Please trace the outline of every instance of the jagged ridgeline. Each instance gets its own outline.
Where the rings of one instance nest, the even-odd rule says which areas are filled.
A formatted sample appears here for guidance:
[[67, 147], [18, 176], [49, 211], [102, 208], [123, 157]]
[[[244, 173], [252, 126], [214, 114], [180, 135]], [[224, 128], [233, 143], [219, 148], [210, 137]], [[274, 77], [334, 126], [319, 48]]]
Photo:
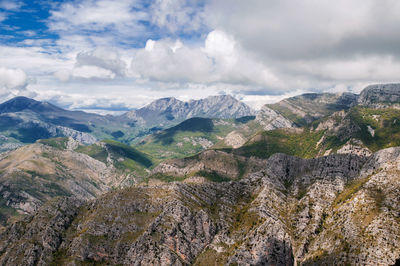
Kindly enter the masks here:
[[[100, 116], [63, 110], [51, 105], [24, 98], [17, 98], [1, 105], [3, 144], [24, 146], [0, 155], [0, 219], [2, 227], [0, 237], [0, 263], [8, 265], [87, 264], [188, 265], [391, 265], [400, 261], [400, 147], [400, 84], [370, 85], [359, 94], [305, 94], [267, 105], [257, 112], [229, 96], [210, 97], [199, 101], [182, 102], [172, 98], [160, 99], [147, 106], [118, 117]], [[54, 135], [38, 136], [22, 141], [31, 124], [38, 123]]]
[[230, 96], [213, 96], [205, 99], [187, 102], [182, 102], [172, 98], [158, 100], [144, 107], [119, 116], [104, 116], [77, 111], [68, 111], [55, 106], [47, 102], [40, 102], [24, 97], [16, 97], [0, 105], [0, 151], [10, 150], [22, 145], [32, 143], [39, 139], [58, 137], [70, 137], [84, 144], [92, 144], [99, 140], [110, 139], [129, 144], [134, 143], [146, 136], [158, 131], [178, 124], [186, 119], [193, 117], [218, 118], [236, 118], [252, 115], [256, 112], [243, 103]]

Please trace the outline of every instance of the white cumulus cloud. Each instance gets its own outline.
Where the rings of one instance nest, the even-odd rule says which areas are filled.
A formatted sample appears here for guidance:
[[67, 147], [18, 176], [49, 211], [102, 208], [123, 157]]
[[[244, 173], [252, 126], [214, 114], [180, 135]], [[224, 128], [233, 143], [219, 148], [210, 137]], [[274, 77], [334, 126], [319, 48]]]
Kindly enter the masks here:
[[35, 94], [27, 90], [28, 78], [26, 74], [23, 70], [19, 69], [13, 69], [2, 67], [0, 67], [0, 99], [4, 100], [12, 97], [20, 95], [29, 96], [34, 96]]
[[261, 62], [252, 57], [237, 45], [233, 37], [219, 30], [215, 30], [208, 34], [203, 45], [193, 47], [185, 44], [178, 40], [174, 42], [170, 40], [161, 40], [157, 41], [151, 40], [147, 41], [145, 48], [138, 50], [132, 61], [131, 67], [134, 73], [138, 74], [143, 78], [159, 81], [170, 82], [189, 82], [210, 84], [219, 82], [231, 84], [250, 84], [253, 86], [272, 86], [278, 89], [282, 84], [277, 76]]

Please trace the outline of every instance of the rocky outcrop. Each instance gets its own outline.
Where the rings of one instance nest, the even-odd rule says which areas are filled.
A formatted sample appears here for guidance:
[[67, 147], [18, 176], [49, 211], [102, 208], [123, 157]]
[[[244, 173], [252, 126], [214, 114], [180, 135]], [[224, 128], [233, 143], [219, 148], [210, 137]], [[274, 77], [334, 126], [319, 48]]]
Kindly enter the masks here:
[[[1, 237], [0, 244], [3, 261], [26, 262], [27, 254], [36, 254], [36, 261], [59, 264], [78, 264], [84, 262], [94, 262], [107, 264], [156, 265], [209, 265], [215, 263], [225, 265], [292, 265], [296, 263], [302, 265], [362, 264], [367, 265], [393, 264], [400, 255], [400, 242], [398, 213], [400, 213], [398, 196], [400, 191], [399, 173], [400, 165], [400, 148], [391, 148], [379, 152], [368, 158], [348, 154], [336, 155], [313, 159], [303, 159], [278, 153], [264, 162], [261, 170], [248, 174], [245, 178], [229, 182], [175, 183], [137, 186], [107, 193], [99, 198], [83, 204], [76, 213], [71, 209], [72, 222], [48, 223], [63, 216], [44, 207], [28, 221], [39, 221], [52, 230], [51, 236], [61, 236], [58, 242], [50, 245], [52, 254], [43, 256], [45, 243], [32, 246], [26, 245], [24, 254], [15, 247], [28, 242], [24, 237], [28, 235], [33, 239], [42, 239], [47, 234], [45, 230], [28, 231], [36, 226], [29, 224], [18, 227], [18, 236], [11, 234], [15, 227], [9, 227]], [[56, 210], [65, 211], [61, 206], [55, 206]]]
[[278, 112], [288, 119], [299, 125], [305, 125], [323, 117], [330, 115], [334, 112], [348, 109], [357, 104], [358, 95], [347, 93], [340, 93], [336, 94], [330, 93], [307, 93], [301, 95], [285, 99], [275, 104], [267, 105], [272, 109]]
[[271, 130], [279, 128], [289, 128], [296, 127], [294, 123], [267, 106], [266, 104], [257, 114], [256, 119], [262, 126], [264, 130]]
[[63, 150], [40, 144], [32, 144], [20, 148], [16, 150], [3, 155], [0, 161], [0, 196], [2, 199], [0, 207], [2, 211], [0, 213], [1, 225], [5, 225], [12, 220], [15, 215], [28, 214], [32, 214], [41, 206], [46, 202], [57, 196], [73, 196], [78, 199], [83, 200], [93, 199], [97, 196], [109, 190], [112, 186], [116, 186], [123, 177], [118, 175], [112, 166], [111, 167], [87, 155], [70, 150]]
[[400, 148], [390, 148], [375, 153], [363, 167], [359, 176], [355, 181], [345, 187], [333, 202], [331, 208], [325, 209], [324, 218], [318, 233], [310, 242], [307, 253], [303, 260], [304, 264], [308, 265], [333, 264], [337, 265], [346, 263], [362, 265], [393, 265], [400, 256], [399, 240], [400, 241], [398, 216], [400, 208], [398, 197], [400, 189], [399, 176]]
[[64, 232], [68, 228], [78, 212], [78, 208], [83, 203], [75, 198], [63, 198], [48, 203], [41, 208], [35, 216], [28, 217], [21, 221], [15, 223], [0, 234], [0, 264], [3, 265], [48, 265], [49, 261], [54, 261], [54, 254], [58, 249], [61, 243]]
[[227, 145], [232, 147], [233, 148], [238, 148], [242, 146], [246, 141], [246, 140], [243, 136], [243, 135], [236, 131], [231, 131], [224, 139], [224, 143]]
[[178, 123], [193, 117], [214, 118], [236, 118], [253, 115], [255, 112], [245, 104], [228, 95], [224, 95], [220, 96], [212, 96], [199, 100], [192, 100], [188, 102], [183, 102], [173, 98], [163, 98], [155, 101], [144, 107], [137, 110], [131, 111], [119, 117], [124, 120], [131, 120], [143, 126], [164, 126]]
[[372, 153], [362, 142], [362, 141], [355, 139], [350, 139], [348, 142], [339, 149], [337, 150], [337, 154], [353, 154], [366, 157], [370, 156]]
[[365, 88], [361, 93], [358, 99], [358, 104], [365, 106], [382, 108], [394, 105], [400, 106], [400, 84], [378, 84], [376, 85], [371, 85]]
[[257, 171], [263, 168], [264, 164], [264, 160], [253, 158], [247, 158], [220, 151], [210, 150], [201, 153], [193, 157], [168, 160], [159, 164], [152, 172], [153, 175], [158, 173], [180, 177], [186, 177], [197, 173], [203, 171], [211, 173], [215, 173], [226, 178], [233, 179], [238, 179], [249, 173]]
[[57, 126], [56, 127], [56, 132], [60, 132], [61, 133], [57, 133], [51, 137], [62, 136], [70, 137], [76, 141], [85, 145], [90, 145], [95, 143], [98, 141], [93, 135], [83, 132], [78, 131], [67, 127]]
[[[71, 137], [84, 144], [93, 144], [96, 140], [95, 136], [101, 128], [99, 125], [104, 126], [122, 126], [114, 120], [104, 116], [77, 111], [70, 111], [62, 109], [47, 102], [42, 102], [24, 97], [16, 97], [0, 104], [0, 123], [2, 127], [1, 131], [9, 138], [8, 142], [15, 142], [15, 139], [25, 143], [33, 143], [37, 140], [53, 137]], [[90, 127], [92, 126], [95, 130], [95, 133]]]

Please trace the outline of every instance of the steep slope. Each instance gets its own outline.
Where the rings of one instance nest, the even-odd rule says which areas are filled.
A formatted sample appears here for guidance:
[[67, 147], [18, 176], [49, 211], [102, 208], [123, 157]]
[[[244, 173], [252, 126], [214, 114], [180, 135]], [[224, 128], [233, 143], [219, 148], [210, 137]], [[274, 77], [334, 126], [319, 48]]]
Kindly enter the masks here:
[[[70, 111], [62, 109], [46, 102], [40, 102], [24, 97], [17, 97], [0, 104], [0, 126], [1, 144], [8, 143], [33, 143], [39, 139], [67, 136], [85, 144], [91, 144], [97, 141], [97, 139], [111, 138], [122, 139], [134, 136], [138, 133], [138, 129], [133, 128], [107, 116], [103, 116], [77, 111]], [[118, 136], [114, 137], [117, 131], [120, 132]]]
[[272, 109], [266, 105], [265, 104], [257, 114], [256, 119], [256, 121], [261, 124], [264, 130], [271, 130], [281, 128], [292, 128], [296, 127], [295, 123], [285, 117]]
[[307, 254], [302, 260], [305, 265], [337, 265], [345, 263], [371, 265], [393, 265], [400, 260], [400, 250], [399, 246], [400, 236], [400, 228], [399, 213], [400, 207], [398, 198], [400, 189], [400, 148], [390, 148], [378, 152], [371, 157], [362, 169], [358, 178], [349, 184], [345, 188], [334, 200], [329, 208], [325, 209], [316, 235], [310, 238], [307, 248]]
[[57, 139], [39, 140], [40, 143], [28, 145], [11, 152], [1, 154], [0, 163], [0, 215], [1, 227], [19, 216], [34, 213], [41, 205], [58, 196], [73, 196], [82, 200], [92, 199], [113, 188], [123, 187], [142, 180], [146, 173], [145, 169], [153, 163], [144, 155], [130, 147], [120, 143], [111, 141], [103, 142], [89, 146], [81, 146], [71, 138], [55, 138]]
[[201, 183], [203, 179], [217, 182], [223, 182], [233, 180], [238, 180], [245, 177], [250, 173], [258, 171], [264, 167], [265, 160], [262, 160], [254, 158], [248, 158], [216, 150], [208, 150], [194, 156], [180, 159], [173, 159], [162, 162], [153, 169], [152, 174], [149, 178], [153, 178], [170, 181], [181, 180], [196, 180]]
[[256, 156], [262, 158], [267, 158], [276, 153], [280, 152], [305, 158], [327, 155], [333, 153], [351, 153], [366, 156], [381, 149], [398, 146], [400, 145], [400, 110], [391, 107], [383, 108], [373, 108], [362, 106], [356, 106], [346, 111], [342, 111], [336, 112], [331, 115], [315, 121], [311, 125], [300, 128], [278, 129], [261, 132], [254, 136], [241, 147], [232, 151], [236, 154], [246, 156]]
[[104, 192], [108, 190], [108, 184], [114, 181], [115, 177], [110, 169], [104, 164], [91, 158], [91, 157], [68, 150], [61, 150], [40, 144], [32, 144], [18, 149], [10, 153], [2, 155], [0, 163], [0, 184], [1, 204], [0, 208], [2, 225], [6, 224], [7, 220], [18, 214], [32, 214], [44, 203], [53, 198], [59, 196], [74, 196], [81, 199], [92, 199]]
[[86, 146], [81, 145], [74, 150], [76, 151], [88, 155], [95, 159], [100, 161], [110, 166], [113, 166], [117, 169], [134, 177], [139, 178], [146, 176], [147, 169], [153, 166], [153, 162], [152, 158], [145, 154], [130, 146], [116, 141], [108, 140], [103, 141], [99, 142], [92, 145]]
[[64, 110], [49, 103], [36, 101], [25, 97], [17, 97], [0, 104], [0, 150], [8, 150], [16, 147], [21, 144], [32, 143], [39, 139], [68, 136], [86, 144], [94, 144], [97, 140], [110, 139], [131, 144], [159, 130], [173, 126], [186, 119], [194, 117], [217, 118], [236, 118], [254, 114], [253, 110], [243, 103], [230, 96], [212, 96], [205, 99], [182, 102], [173, 98], [160, 99], [138, 110], [129, 112], [119, 117], [104, 116], [77, 111]]
[[293, 265], [294, 261], [302, 265], [317, 264], [393, 264], [400, 257], [399, 210], [398, 198], [400, 186], [399, 174], [400, 148], [392, 148], [378, 152], [368, 160], [355, 155], [337, 155], [307, 160], [280, 154], [274, 155], [266, 162], [262, 170], [249, 175], [245, 179], [229, 182], [176, 183], [152, 186], [138, 186], [108, 193], [95, 200], [85, 203], [64, 199], [44, 206], [36, 215], [19, 222], [2, 233], [0, 240], [1, 263], [53, 263], [61, 265], [75, 263], [186, 265], [233, 264], [244, 265]]
[[361, 93], [357, 101], [359, 105], [361, 105], [370, 107], [381, 108], [396, 105], [399, 107], [400, 101], [400, 84], [378, 84], [376, 85], [371, 85], [365, 88]]
[[267, 106], [289, 120], [300, 126], [306, 125], [318, 119], [331, 114], [334, 112], [348, 109], [356, 104], [358, 96], [354, 94], [348, 93], [335, 94], [327, 93], [309, 93], [285, 99], [275, 104], [268, 104]]
[[28, 110], [33, 112], [42, 113], [51, 113], [64, 112], [64, 110], [46, 102], [42, 102], [36, 101], [27, 97], [19, 96], [0, 104], [0, 114], [7, 113], [11, 113], [24, 111]]
[[238, 147], [245, 143], [246, 139], [262, 128], [254, 119], [254, 117], [245, 117], [238, 119], [220, 119], [200, 118], [190, 118], [175, 126], [158, 132], [149, 136], [137, 144], [135, 148], [150, 155], [154, 159], [158, 161], [165, 159], [187, 157], [207, 149], [211, 147]]
[[188, 102], [183, 102], [173, 98], [165, 98], [157, 100], [142, 108], [127, 113], [121, 116], [122, 120], [134, 122], [142, 126], [151, 127], [165, 127], [169, 125], [175, 125], [189, 118], [195, 117], [212, 118], [236, 118], [253, 115], [255, 112], [249, 107], [243, 103], [228, 95], [221, 96], [212, 96], [199, 100], [192, 100]]

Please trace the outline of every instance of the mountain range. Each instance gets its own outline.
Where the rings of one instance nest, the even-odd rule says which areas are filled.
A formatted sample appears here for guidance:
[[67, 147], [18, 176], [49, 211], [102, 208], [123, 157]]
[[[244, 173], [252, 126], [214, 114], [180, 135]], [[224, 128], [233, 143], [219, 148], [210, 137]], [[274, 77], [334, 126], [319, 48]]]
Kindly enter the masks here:
[[393, 265], [400, 262], [400, 171], [400, 84], [379, 84], [366, 87], [360, 94], [310, 93], [289, 98], [274, 104], [266, 104], [257, 112], [230, 96], [217, 96], [195, 101], [182, 102], [172, 98], [160, 99], [140, 109], [115, 117], [67, 111], [50, 104], [19, 97], [0, 105], [1, 130], [3, 145], [11, 141], [23, 146], [0, 154], [0, 265], [83, 265], [88, 264], [173, 265]]
[[0, 104], [0, 126], [1, 144], [0, 149], [6, 150], [25, 143], [33, 143], [37, 140], [54, 137], [70, 137], [84, 144], [92, 144], [101, 139], [113, 139], [127, 143], [131, 143], [158, 130], [175, 125], [190, 117], [235, 118], [255, 114], [248, 106], [232, 97], [223, 95], [210, 97], [202, 100], [183, 102], [173, 98], [160, 99], [140, 109], [132, 111], [117, 117], [92, 114], [79, 111], [68, 111], [55, 106], [47, 102], [40, 102], [24, 97], [17, 97]]
[[236, 118], [254, 115], [255, 111], [248, 106], [229, 95], [222, 95], [220, 96], [212, 96], [199, 100], [191, 100], [188, 102], [183, 102], [174, 98], [164, 98], [157, 100], [142, 108], [125, 113], [122, 117], [128, 120], [133, 120], [140, 124], [148, 127], [157, 126], [162, 126], [174, 124], [177, 122], [181, 122], [187, 119], [195, 117], [210, 118]]

